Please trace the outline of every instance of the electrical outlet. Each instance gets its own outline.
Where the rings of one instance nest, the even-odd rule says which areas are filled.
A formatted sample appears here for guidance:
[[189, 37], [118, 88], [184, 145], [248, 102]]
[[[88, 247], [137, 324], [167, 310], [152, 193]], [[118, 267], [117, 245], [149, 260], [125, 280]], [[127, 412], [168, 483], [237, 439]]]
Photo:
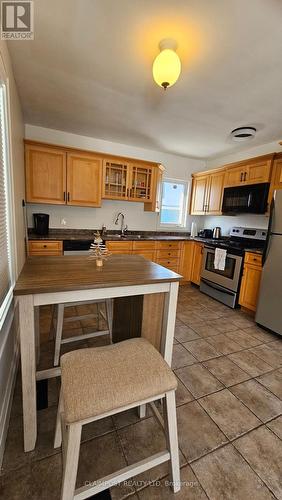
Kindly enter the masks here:
[[62, 226], [66, 226], [67, 222], [65, 218], [62, 218], [60, 222]]

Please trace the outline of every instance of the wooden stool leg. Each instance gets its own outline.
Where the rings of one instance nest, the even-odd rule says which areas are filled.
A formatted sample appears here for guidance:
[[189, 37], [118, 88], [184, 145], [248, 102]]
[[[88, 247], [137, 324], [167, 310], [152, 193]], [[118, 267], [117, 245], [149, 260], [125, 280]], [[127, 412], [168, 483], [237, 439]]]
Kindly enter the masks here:
[[62, 442], [62, 430], [61, 415], [63, 411], [63, 404], [62, 389], [60, 392], [58, 407], [57, 411], [56, 424], [55, 435], [54, 444], [54, 448], [57, 448], [61, 446]]
[[138, 408], [138, 414], [140, 419], [145, 417], [146, 415], [146, 404], [142, 405], [141, 404]]
[[64, 304], [58, 304], [57, 317], [56, 331], [55, 344], [54, 362], [54, 366], [57, 366], [59, 363], [62, 335], [63, 326], [64, 314]]
[[178, 492], [181, 488], [180, 481], [179, 449], [178, 444], [177, 421], [176, 414], [175, 391], [170, 392], [166, 393], [165, 400], [164, 409], [166, 429], [167, 445], [170, 452], [171, 457], [170, 464], [171, 480], [173, 484], [172, 488], [174, 493]]
[[67, 426], [67, 441], [66, 446], [65, 461], [63, 471], [63, 480], [62, 485], [61, 500], [72, 500], [74, 495], [76, 481], [80, 447], [81, 433], [81, 427], [82, 427], [80, 423], [74, 423]]
[[107, 299], [106, 302], [106, 312], [108, 328], [110, 336], [110, 341], [112, 344], [112, 333], [113, 315], [113, 299]]

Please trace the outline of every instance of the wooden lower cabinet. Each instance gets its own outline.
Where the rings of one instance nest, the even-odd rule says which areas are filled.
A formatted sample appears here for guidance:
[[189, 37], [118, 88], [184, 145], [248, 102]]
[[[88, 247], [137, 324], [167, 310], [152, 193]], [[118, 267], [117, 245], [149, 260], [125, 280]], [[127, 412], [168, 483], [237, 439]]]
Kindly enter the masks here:
[[112, 253], [127, 254], [131, 253], [132, 249], [132, 241], [107, 241], [106, 244], [107, 249]]
[[242, 306], [252, 311], [256, 311], [257, 302], [258, 298], [260, 285], [262, 270], [261, 260], [261, 256], [255, 253], [247, 252], [245, 255], [243, 275], [240, 292], [239, 303]]
[[63, 254], [63, 242], [61, 241], [39, 240], [35, 240], [37, 241], [29, 241], [28, 244], [28, 252], [29, 256], [58, 256]]
[[202, 243], [198, 242], [193, 242], [194, 246], [193, 251], [192, 268], [191, 273], [191, 282], [198, 285], [200, 284], [200, 277], [202, 264], [203, 254], [203, 250], [204, 246]]
[[180, 270], [181, 258], [182, 242], [178, 241], [156, 241], [156, 262], [161, 265], [179, 274]]

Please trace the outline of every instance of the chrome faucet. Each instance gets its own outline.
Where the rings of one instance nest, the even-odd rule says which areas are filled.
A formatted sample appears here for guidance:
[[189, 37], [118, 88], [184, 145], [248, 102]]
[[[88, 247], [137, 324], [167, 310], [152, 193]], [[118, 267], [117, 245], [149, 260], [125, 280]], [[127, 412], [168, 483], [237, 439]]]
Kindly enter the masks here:
[[126, 225], [124, 225], [124, 221], [125, 217], [123, 213], [119, 212], [115, 220], [115, 225], [117, 225], [119, 221], [119, 217], [121, 220], [121, 225], [120, 234], [122, 238], [124, 236], [126, 231], [127, 231], [128, 226]]

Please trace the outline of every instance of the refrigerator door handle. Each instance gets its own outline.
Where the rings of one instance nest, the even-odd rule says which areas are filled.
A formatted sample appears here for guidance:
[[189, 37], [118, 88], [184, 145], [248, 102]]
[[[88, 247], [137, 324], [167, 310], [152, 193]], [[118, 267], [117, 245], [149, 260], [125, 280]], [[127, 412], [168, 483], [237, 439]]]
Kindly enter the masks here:
[[270, 240], [272, 227], [273, 217], [274, 213], [274, 209], [275, 205], [274, 198], [272, 198], [270, 209], [270, 215], [268, 229], [267, 236], [263, 253], [262, 258], [262, 265], [263, 267], [266, 261], [269, 249]]

